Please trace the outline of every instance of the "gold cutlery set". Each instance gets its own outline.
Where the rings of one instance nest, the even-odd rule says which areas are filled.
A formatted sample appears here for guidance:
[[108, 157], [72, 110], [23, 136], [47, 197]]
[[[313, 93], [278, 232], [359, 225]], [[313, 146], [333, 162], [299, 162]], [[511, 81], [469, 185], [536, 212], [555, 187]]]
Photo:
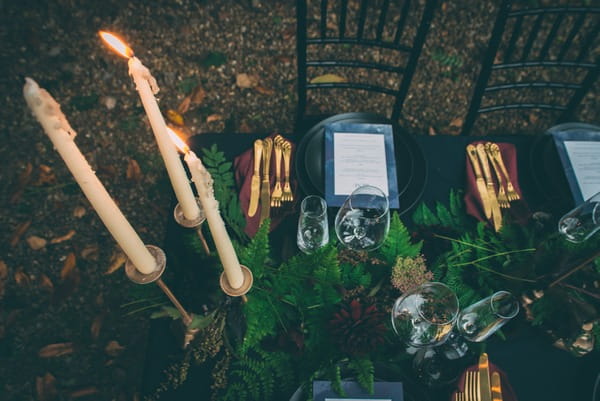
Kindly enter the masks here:
[[[494, 228], [497, 231], [502, 227], [502, 217], [501, 208], [510, 208], [510, 202], [521, 198], [514, 188], [503, 160], [498, 144], [491, 142], [486, 143], [469, 144], [466, 149], [469, 158], [475, 175], [476, 182], [476, 186], [482, 201], [485, 217], [492, 220]], [[495, 186], [492, 174], [492, 169], [498, 181], [498, 192], [496, 192]]]
[[[253, 174], [251, 180], [251, 192], [250, 201], [248, 209], [248, 216], [252, 217], [257, 213], [260, 202], [260, 222], [269, 217], [271, 207], [281, 207], [283, 202], [288, 202], [293, 201], [293, 194], [291, 188], [290, 181], [291, 143], [285, 139], [281, 135], [277, 135], [273, 138], [259, 139], [254, 142], [254, 157]], [[275, 160], [275, 183], [272, 193], [271, 190], [270, 171], [272, 154], [274, 154]], [[283, 179], [281, 172], [281, 164], [283, 158]]]
[[455, 401], [502, 401], [503, 399], [499, 372], [493, 372], [490, 374], [488, 355], [484, 352], [480, 357], [477, 371], [468, 370], [465, 375], [464, 392], [455, 392]]

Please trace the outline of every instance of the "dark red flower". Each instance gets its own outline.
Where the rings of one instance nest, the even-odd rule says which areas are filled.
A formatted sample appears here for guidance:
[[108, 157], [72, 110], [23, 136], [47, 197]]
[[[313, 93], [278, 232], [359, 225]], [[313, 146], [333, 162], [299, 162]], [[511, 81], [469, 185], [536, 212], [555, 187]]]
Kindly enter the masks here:
[[335, 342], [344, 353], [355, 355], [363, 355], [371, 352], [384, 342], [384, 334], [386, 329], [384, 323], [384, 313], [379, 311], [375, 304], [363, 305], [358, 299], [354, 299], [348, 304], [342, 305], [339, 310], [335, 312], [329, 324]]

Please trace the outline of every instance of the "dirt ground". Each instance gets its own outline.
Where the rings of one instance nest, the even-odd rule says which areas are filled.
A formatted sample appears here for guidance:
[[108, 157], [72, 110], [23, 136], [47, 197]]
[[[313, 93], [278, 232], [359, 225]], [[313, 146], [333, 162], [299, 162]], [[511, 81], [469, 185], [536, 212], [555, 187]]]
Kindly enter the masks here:
[[[292, 132], [296, 100], [295, 10], [292, 0], [158, 0], [153, 2], [70, 0], [0, 0], [0, 93], [2, 97], [0, 157], [0, 400], [132, 400], [137, 398], [143, 368], [149, 316], [134, 305], [136, 287], [126, 279], [119, 250], [28, 109], [21, 93], [25, 76], [31, 77], [55, 97], [77, 134], [76, 143], [145, 243], [160, 245], [164, 238], [172, 193], [152, 134], [127, 69], [127, 62], [107, 49], [100, 41], [97, 32], [104, 29], [120, 33], [154, 75], [161, 89], [158, 96], [163, 113], [170, 109], [173, 122], [183, 117], [187, 135], [209, 132]], [[402, 125], [419, 134], [456, 134], [462, 124], [497, 8], [497, 1], [440, 1], [403, 110]], [[540, 133], [553, 124], [555, 115], [520, 112], [496, 117], [487, 125], [494, 132]], [[599, 84], [595, 84], [577, 112], [577, 120], [599, 125]], [[378, 105], [365, 101], [350, 106], [356, 111], [377, 111]], [[190, 105], [181, 104], [191, 94]]]

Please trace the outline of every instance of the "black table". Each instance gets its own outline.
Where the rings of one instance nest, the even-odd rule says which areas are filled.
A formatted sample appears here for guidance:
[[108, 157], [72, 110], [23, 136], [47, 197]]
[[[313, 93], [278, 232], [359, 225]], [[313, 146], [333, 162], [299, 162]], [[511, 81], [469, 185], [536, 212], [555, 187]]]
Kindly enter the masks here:
[[[583, 401], [592, 400], [593, 387], [600, 371], [600, 358], [596, 351], [582, 358], [576, 358], [565, 352], [553, 347], [549, 338], [534, 330], [528, 329], [511, 337], [511, 341], [504, 342], [496, 338], [489, 339], [487, 351], [491, 360], [506, 372], [520, 401], [539, 400]], [[422, 149], [427, 161], [428, 175], [421, 200], [432, 206], [436, 202], [447, 203], [450, 189], [465, 187], [465, 146], [478, 137], [416, 136], [415, 140]], [[560, 195], [560, 201], [550, 199], [539, 184], [540, 177], [535, 175], [536, 151], [540, 138], [521, 136], [486, 137], [485, 140], [514, 143], [518, 149], [519, 179], [523, 194], [534, 211], [537, 207], [549, 209], [556, 213], [562, 213], [570, 208], [568, 196]], [[144, 379], [144, 392], [151, 393], [162, 378], [162, 371], [169, 363], [164, 356], [168, 354], [177, 355], [178, 347], [168, 329], [168, 321], [153, 322]], [[201, 134], [191, 138], [189, 146], [201, 156], [200, 148], [215, 145], [231, 160], [252, 146], [254, 140], [265, 135], [249, 134]], [[195, 373], [178, 391], [164, 394], [164, 400], [209, 399], [207, 394], [198, 393], [198, 389], [207, 388], [209, 369]], [[448, 392], [432, 390], [428, 396], [432, 399], [448, 400]], [[550, 177], [554, 184], [541, 183], [543, 185], [563, 185], [564, 177]], [[171, 223], [168, 236], [177, 236], [179, 229]], [[186, 252], [181, 248], [170, 252]], [[410, 215], [411, 210], [407, 210], [405, 216]], [[180, 254], [177, 258], [186, 258]]]

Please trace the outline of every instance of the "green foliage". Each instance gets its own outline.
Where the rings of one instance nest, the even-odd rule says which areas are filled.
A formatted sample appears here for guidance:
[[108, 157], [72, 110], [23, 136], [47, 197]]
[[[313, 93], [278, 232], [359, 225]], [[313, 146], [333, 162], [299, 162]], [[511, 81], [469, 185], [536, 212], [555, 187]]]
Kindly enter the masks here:
[[248, 350], [232, 363], [229, 376], [228, 385], [225, 392], [219, 399], [226, 401], [230, 400], [234, 401], [281, 399], [274, 396], [290, 395], [293, 391], [294, 385], [294, 373], [292, 357], [289, 353], [280, 351], [270, 352], [258, 347]]
[[218, 150], [214, 143], [210, 149], [202, 149], [203, 154], [202, 160], [213, 179], [214, 183], [213, 187], [216, 200], [219, 202], [221, 215], [230, 228], [234, 230], [239, 239], [243, 240], [247, 238], [244, 232], [245, 223], [245, 219], [240, 206], [235, 183], [232, 163], [226, 160], [224, 153]]
[[196, 86], [198, 85], [198, 81], [196, 77], [189, 77], [182, 80], [177, 83], [177, 87], [178, 91], [182, 93], [187, 95], [191, 93]]
[[155, 319], [159, 318], [168, 317], [174, 320], [180, 318], [181, 316], [180, 312], [175, 307], [169, 306], [162, 306], [159, 311], [153, 312], [150, 316], [150, 318]]
[[349, 366], [356, 374], [356, 379], [361, 386], [372, 395], [374, 392], [374, 368], [373, 363], [370, 359], [366, 358], [361, 358], [359, 359], [354, 359], [350, 361]]
[[397, 256], [409, 256], [413, 257], [419, 254], [423, 243], [412, 244], [410, 234], [400, 219], [398, 213], [393, 213], [391, 219], [389, 232], [384, 242], [379, 251], [387, 265], [392, 265], [395, 263]]
[[248, 245], [240, 250], [239, 255], [240, 263], [248, 267], [252, 272], [255, 280], [260, 280], [265, 273], [265, 264], [269, 255], [269, 237], [268, 237], [270, 225], [270, 220], [266, 219], [261, 225], [259, 229]]
[[435, 213], [423, 202], [419, 204], [412, 216], [412, 220], [416, 225], [425, 226], [438, 226], [451, 227], [459, 231], [466, 229], [471, 226], [465, 212], [464, 204], [462, 200], [462, 192], [452, 189], [450, 193], [448, 208], [442, 202], [436, 202]]

